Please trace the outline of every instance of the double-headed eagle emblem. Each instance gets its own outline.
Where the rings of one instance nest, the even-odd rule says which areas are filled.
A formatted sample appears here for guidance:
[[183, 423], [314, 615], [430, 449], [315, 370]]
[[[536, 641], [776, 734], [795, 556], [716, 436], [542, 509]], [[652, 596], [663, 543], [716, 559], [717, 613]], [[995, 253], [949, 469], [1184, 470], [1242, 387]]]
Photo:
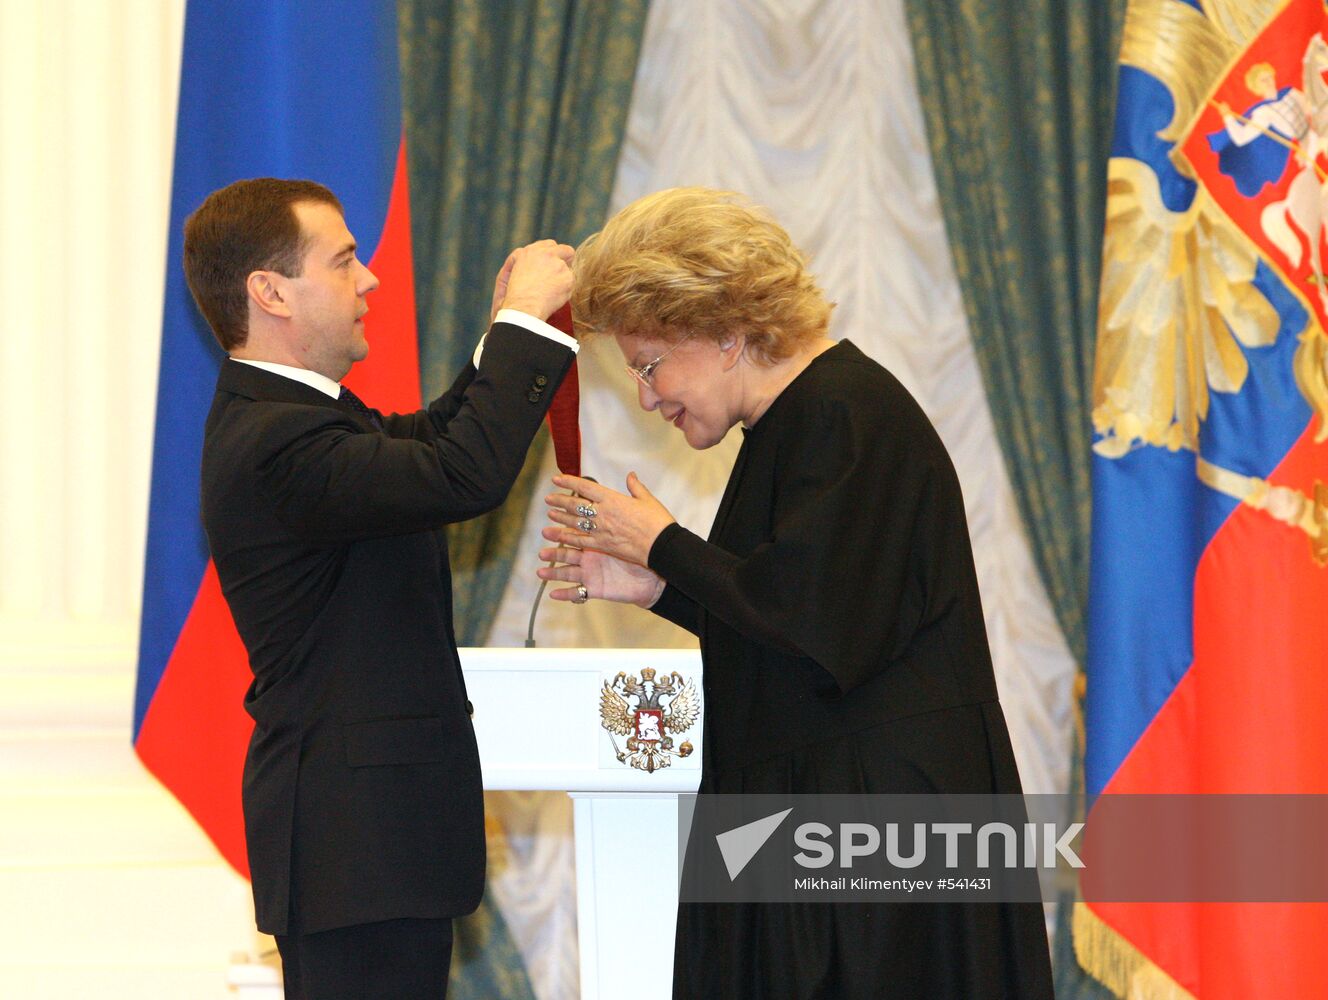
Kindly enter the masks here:
[[1254, 281], [1263, 262], [1299, 292], [1306, 314], [1303, 329], [1280, 334], [1300, 338], [1292, 364], [1296, 385], [1319, 421], [1316, 440], [1328, 438], [1328, 281], [1321, 247], [1328, 225], [1328, 41], [1316, 34], [1304, 48], [1303, 79], [1278, 91], [1270, 65], [1252, 67], [1247, 87], [1272, 87], [1272, 97], [1242, 114], [1211, 101], [1211, 93], [1241, 51], [1282, 5], [1284, 0], [1206, 0], [1202, 9], [1172, 0], [1131, 0], [1120, 60], [1162, 81], [1175, 104], [1173, 118], [1157, 137], [1176, 146], [1170, 157], [1182, 178], [1193, 179], [1195, 170], [1180, 150], [1208, 102], [1220, 108], [1226, 126], [1244, 143], [1254, 134], [1280, 147], [1294, 177], [1284, 199], [1263, 206], [1252, 229], [1239, 228], [1202, 185], [1185, 208], [1169, 207], [1157, 174], [1146, 164], [1129, 157], [1114, 157], [1109, 164], [1107, 217], [1093, 399], [1094, 451], [1114, 460], [1144, 446], [1196, 452], [1196, 476], [1206, 485], [1306, 533], [1318, 565], [1328, 565], [1328, 484], [1316, 481], [1307, 492], [1219, 466], [1199, 456], [1200, 431], [1214, 394], [1239, 394], [1250, 371], [1245, 352], [1277, 343], [1282, 318]]
[[[692, 744], [686, 740], [675, 750], [674, 736], [682, 735], [695, 724], [700, 714], [701, 698], [693, 680], [684, 678], [675, 671], [657, 679], [654, 668], [644, 668], [639, 678], [619, 672], [612, 682], [603, 681], [600, 702], [601, 726], [609, 733], [617, 759], [630, 766], [650, 773], [670, 765], [674, 757], [685, 758], [693, 752]], [[620, 747], [614, 735], [627, 737], [624, 749]]]

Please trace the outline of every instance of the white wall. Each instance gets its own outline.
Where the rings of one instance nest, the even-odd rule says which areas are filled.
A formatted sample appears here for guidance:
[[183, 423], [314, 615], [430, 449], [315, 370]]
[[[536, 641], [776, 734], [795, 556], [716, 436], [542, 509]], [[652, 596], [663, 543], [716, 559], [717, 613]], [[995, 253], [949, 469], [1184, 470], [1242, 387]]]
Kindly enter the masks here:
[[0, 818], [0, 996], [7, 998], [226, 998], [225, 973], [232, 951], [257, 952], [248, 885], [225, 865], [182, 808], [141, 769], [129, 746], [129, 735], [161, 309], [170, 173], [184, 0], [0, 0], [0, 375]]
[[5, 316], [0, 355], [4, 389], [0, 396], [0, 669], [30, 655], [57, 634], [66, 648], [91, 644], [120, 653], [132, 646], [137, 625], [160, 321], [171, 158], [184, 0], [0, 0], [0, 298]]

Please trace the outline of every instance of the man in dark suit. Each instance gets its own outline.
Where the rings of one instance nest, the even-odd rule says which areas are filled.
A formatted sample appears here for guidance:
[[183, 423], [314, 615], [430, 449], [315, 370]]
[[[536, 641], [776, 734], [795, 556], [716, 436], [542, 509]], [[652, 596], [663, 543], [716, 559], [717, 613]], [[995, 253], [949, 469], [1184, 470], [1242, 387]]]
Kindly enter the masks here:
[[417, 413], [382, 415], [337, 384], [368, 351], [362, 319], [378, 279], [359, 261], [336, 196], [317, 183], [268, 179], [241, 181], [211, 194], [186, 223], [185, 271], [193, 296], [229, 358], [222, 367], [205, 431], [202, 472], [202, 513], [211, 554], [255, 677], [244, 704], [256, 722], [244, 772], [243, 803], [258, 927], [277, 936], [289, 997], [411, 1000], [444, 996], [451, 948], [451, 918], [475, 910], [482, 893], [486, 866], [480, 764], [453, 632], [450, 574], [444, 525], [491, 511], [506, 497], [557, 386], [574, 360], [575, 341], [542, 322], [570, 296], [572, 249], [547, 240], [515, 251], [497, 277], [493, 323], [467, 367], [448, 391]]

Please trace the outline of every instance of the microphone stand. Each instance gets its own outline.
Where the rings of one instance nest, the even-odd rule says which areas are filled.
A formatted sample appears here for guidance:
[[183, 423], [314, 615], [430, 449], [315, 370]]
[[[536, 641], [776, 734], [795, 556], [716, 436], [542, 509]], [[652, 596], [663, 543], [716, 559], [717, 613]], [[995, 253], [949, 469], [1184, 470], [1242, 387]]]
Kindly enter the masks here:
[[[528, 624], [528, 631], [524, 643], [524, 648], [537, 648], [537, 643], [534, 637], [535, 621], [540, 604], [548, 584], [548, 580], [541, 580], [531, 611]], [[556, 566], [556, 560], [552, 560], [548, 564], [550, 568]], [[589, 481], [598, 482], [591, 477], [582, 477]], [[568, 490], [570, 496], [578, 496], [574, 491]]]

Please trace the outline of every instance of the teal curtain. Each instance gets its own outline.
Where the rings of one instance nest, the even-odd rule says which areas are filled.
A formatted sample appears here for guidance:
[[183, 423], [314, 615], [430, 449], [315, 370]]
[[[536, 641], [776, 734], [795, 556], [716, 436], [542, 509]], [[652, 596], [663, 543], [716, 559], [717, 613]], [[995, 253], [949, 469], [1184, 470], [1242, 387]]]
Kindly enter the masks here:
[[[409, 152], [413, 239], [423, 392], [427, 400], [446, 387], [470, 356], [487, 323], [494, 276], [512, 248], [547, 236], [575, 245], [603, 224], [612, 188], [648, 6], [647, 0], [501, 0], [398, 0], [404, 117]], [[493, 514], [449, 529], [457, 636], [460, 645], [483, 645], [506, 583], [547, 435], [542, 434], [505, 506]]]
[[968, 321], [1006, 463], [1038, 568], [1073, 654], [1083, 663], [1091, 491], [1089, 475], [1091, 377], [1105, 205], [1106, 168], [1113, 128], [1114, 88], [1125, 0], [948, 0], [905, 0], [937, 185]]
[[[1105, 207], [1106, 168], [1111, 145], [1117, 61], [1127, 0], [905, 0], [933, 163], [955, 269], [1003, 455], [1040, 575], [1075, 659], [1084, 664], [1090, 518], [1091, 382]], [[1062, 900], [1055, 957], [1058, 998], [1111, 996], [1082, 972], [1073, 956], [1069, 925], [1072, 894]], [[1081, 790], [1082, 745], [1071, 746], [1076, 794]]]
[[[404, 120], [408, 150], [422, 390], [428, 400], [444, 389], [470, 357], [487, 324], [494, 276], [512, 248], [547, 236], [575, 245], [603, 224], [612, 188], [647, 11], [647, 0], [499, 0], [398, 0]], [[493, 514], [449, 528], [456, 632], [460, 645], [483, 645], [507, 581], [547, 435], [541, 434], [506, 504]], [[487, 896], [476, 914], [457, 921], [449, 996], [461, 1000], [533, 1000], [531, 984], [501, 913]]]
[[492, 1000], [497, 997], [506, 1000], [534, 1000], [534, 993], [521, 956], [499, 909], [486, 891], [479, 909], [471, 915], [454, 921], [454, 938], [452, 960], [447, 996], [451, 1000]]

